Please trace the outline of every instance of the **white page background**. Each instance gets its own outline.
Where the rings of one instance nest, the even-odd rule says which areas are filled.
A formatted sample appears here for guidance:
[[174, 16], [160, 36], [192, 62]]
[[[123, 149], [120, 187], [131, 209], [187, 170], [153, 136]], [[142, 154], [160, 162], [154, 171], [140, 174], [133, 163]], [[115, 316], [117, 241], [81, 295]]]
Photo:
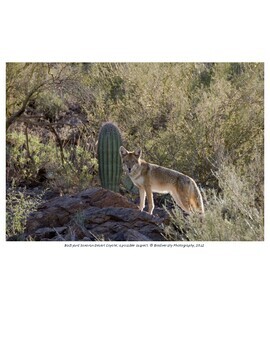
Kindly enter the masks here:
[[63, 243], [43, 242], [5, 242], [5, 62], [44, 61], [89, 61], [168, 61], [190, 62], [203, 61], [221, 62], [232, 61], [265, 61], [265, 196], [265, 213], [269, 212], [268, 200], [269, 196], [269, 136], [269, 45], [268, 41], [269, 21], [266, 1], [171, 1], [161, 2], [140, 0], [135, 2], [119, 1], [36, 2], [27, 0], [23, 2], [13, 1], [1, 5], [0, 37], [1, 127], [1, 191], [0, 292], [1, 348], [6, 350], [101, 349], [208, 349], [255, 349], [262, 350], [270, 348], [268, 331], [269, 323], [269, 218], [265, 215], [265, 242], [207, 242], [204, 249], [183, 249], [161, 248], [150, 249], [118, 248], [64, 248]]

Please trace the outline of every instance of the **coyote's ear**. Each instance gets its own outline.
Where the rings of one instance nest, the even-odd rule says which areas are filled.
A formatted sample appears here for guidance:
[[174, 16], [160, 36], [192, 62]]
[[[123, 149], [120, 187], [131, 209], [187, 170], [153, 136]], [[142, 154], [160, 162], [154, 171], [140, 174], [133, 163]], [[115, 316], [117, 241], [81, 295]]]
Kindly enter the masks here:
[[141, 148], [137, 148], [134, 153], [134, 155], [138, 157], [139, 159], [141, 156], [142, 152]]
[[125, 156], [128, 152], [123, 146], [120, 146], [119, 151], [121, 156]]

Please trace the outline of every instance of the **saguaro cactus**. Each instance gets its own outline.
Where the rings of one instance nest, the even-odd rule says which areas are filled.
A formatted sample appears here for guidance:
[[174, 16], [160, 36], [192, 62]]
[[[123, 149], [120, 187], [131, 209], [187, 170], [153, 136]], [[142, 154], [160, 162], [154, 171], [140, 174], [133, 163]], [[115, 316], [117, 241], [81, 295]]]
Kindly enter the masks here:
[[108, 122], [103, 125], [99, 131], [98, 146], [99, 175], [102, 187], [119, 193], [119, 188], [122, 171], [122, 166], [119, 151], [120, 146], [122, 145], [122, 141], [120, 131], [116, 125], [112, 123]]

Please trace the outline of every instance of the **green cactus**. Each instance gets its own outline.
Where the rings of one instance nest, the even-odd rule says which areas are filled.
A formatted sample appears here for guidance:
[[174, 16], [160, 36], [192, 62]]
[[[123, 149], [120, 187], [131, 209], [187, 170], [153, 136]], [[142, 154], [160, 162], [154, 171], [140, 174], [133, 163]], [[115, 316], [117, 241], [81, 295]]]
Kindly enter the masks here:
[[113, 191], [115, 192], [119, 192], [119, 188], [122, 171], [122, 167], [119, 149], [122, 144], [122, 140], [120, 131], [116, 125], [107, 121], [101, 128], [99, 132], [98, 145], [98, 152], [99, 174], [100, 179], [102, 187]]
[[123, 173], [121, 180], [121, 182], [124, 187], [130, 194], [134, 194], [138, 195], [139, 193], [138, 187], [136, 187], [128, 175], [124, 174]]

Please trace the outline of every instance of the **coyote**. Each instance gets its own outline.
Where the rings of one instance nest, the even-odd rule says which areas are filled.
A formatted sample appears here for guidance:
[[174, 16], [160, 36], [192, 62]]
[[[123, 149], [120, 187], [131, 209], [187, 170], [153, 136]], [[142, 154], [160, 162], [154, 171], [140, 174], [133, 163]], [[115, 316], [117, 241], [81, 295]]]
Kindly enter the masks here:
[[153, 192], [160, 193], [170, 193], [175, 201], [184, 212], [188, 214], [192, 212], [197, 211], [202, 214], [204, 213], [204, 207], [202, 197], [198, 187], [193, 179], [188, 176], [174, 170], [170, 170], [170, 169], [146, 162], [141, 157], [142, 152], [140, 148], [137, 149], [133, 152], [128, 152], [122, 145], [119, 150], [122, 159], [123, 169], [129, 176], [133, 183], [139, 188], [140, 198], [140, 210], [143, 211], [145, 204], [145, 198], [147, 195], [148, 205], [148, 210], [149, 214], [152, 214], [154, 209]]

